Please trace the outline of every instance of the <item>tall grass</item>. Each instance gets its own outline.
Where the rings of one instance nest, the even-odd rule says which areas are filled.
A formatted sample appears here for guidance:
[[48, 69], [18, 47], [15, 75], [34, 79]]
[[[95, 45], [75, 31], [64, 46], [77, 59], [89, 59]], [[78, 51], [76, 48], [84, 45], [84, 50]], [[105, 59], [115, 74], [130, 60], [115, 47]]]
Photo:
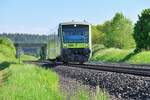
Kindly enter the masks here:
[[133, 56], [127, 61], [128, 63], [141, 64], [150, 64], [150, 51], [145, 51], [141, 52]]
[[133, 53], [134, 49], [125, 49], [109, 48], [98, 49], [96, 48], [101, 48], [96, 45], [95, 47], [94, 45], [93, 51], [93, 55], [91, 59], [92, 61], [96, 61], [109, 62], [122, 62], [127, 63], [142, 64], [150, 64], [150, 51], [144, 51], [137, 53], [133, 54], [135, 53]]
[[77, 90], [74, 96], [71, 97], [71, 100], [109, 100], [110, 99], [108, 94], [104, 91], [103, 91], [98, 87], [100, 86], [97, 86], [95, 92], [90, 90], [90, 91], [82, 87], [78, 87], [81, 88]]
[[39, 100], [63, 100], [63, 97], [59, 91], [59, 79], [56, 73], [55, 73], [50, 70], [46, 70], [42, 68], [40, 68], [34, 65], [27, 65], [21, 64], [23, 65], [17, 64], [19, 65], [11, 65], [8, 70], [10, 70], [12, 74], [9, 76], [8, 80], [5, 85], [3, 85], [0, 89], [0, 99], [3, 100]]
[[96, 52], [95, 55], [92, 56], [91, 60], [94, 61], [111, 62], [118, 62], [123, 59], [130, 53], [134, 50], [123, 50], [114, 48], [110, 48], [108, 49], [103, 49]]

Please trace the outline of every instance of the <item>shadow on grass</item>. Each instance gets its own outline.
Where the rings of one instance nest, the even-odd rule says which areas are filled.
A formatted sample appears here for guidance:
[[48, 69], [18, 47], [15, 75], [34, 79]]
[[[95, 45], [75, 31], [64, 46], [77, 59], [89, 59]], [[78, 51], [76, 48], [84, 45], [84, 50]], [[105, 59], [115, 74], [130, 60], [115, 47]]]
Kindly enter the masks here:
[[9, 67], [11, 63], [9, 62], [3, 62], [1, 63], [0, 64], [0, 71], [6, 69], [4, 68], [8, 68]]
[[118, 62], [123, 62], [127, 61], [132, 57], [138, 54], [139, 53], [141, 52], [137, 52], [136, 50], [130, 53]]
[[0, 86], [7, 81], [8, 81], [8, 78], [11, 74], [12, 73], [8, 70], [3, 71], [5, 70], [3, 69], [9, 68], [9, 66], [13, 63], [7, 62], [4, 62], [0, 63]]

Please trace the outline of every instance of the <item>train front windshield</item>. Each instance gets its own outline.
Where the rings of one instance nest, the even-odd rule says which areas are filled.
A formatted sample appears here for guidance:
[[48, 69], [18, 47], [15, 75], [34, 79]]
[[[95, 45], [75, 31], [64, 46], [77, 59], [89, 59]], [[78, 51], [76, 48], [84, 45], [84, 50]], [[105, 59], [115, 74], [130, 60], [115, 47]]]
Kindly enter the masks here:
[[63, 25], [62, 28], [63, 35], [63, 39], [64, 43], [88, 43], [89, 37], [89, 26], [87, 25]]

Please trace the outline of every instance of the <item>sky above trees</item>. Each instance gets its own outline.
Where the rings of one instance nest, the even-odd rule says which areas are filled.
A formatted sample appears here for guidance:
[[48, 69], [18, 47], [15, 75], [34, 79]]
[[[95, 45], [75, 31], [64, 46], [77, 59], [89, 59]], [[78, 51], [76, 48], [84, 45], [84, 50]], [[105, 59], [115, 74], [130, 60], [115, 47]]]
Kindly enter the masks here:
[[56, 27], [59, 23], [60, 22], [69, 21], [73, 20], [78, 21], [88, 20], [87, 21], [93, 24], [99, 24], [111, 19], [115, 14], [117, 12], [122, 12], [126, 17], [131, 19], [134, 22], [136, 22], [138, 14], [140, 14], [143, 9], [148, 8], [150, 7], [150, 1], [148, 0], [52, 0], [2, 0], [0, 2], [0, 32], [10, 32], [29, 33], [48, 34], [50, 33], [52, 29], [56, 29]]

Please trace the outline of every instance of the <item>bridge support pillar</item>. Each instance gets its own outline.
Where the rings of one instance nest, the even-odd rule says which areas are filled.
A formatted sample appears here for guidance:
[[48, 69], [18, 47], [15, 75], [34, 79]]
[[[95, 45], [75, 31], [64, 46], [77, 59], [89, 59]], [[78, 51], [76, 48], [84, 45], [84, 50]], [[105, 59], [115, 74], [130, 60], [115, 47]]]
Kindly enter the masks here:
[[23, 49], [19, 46], [17, 46], [16, 49], [16, 58], [19, 58], [21, 54], [22, 50]]

